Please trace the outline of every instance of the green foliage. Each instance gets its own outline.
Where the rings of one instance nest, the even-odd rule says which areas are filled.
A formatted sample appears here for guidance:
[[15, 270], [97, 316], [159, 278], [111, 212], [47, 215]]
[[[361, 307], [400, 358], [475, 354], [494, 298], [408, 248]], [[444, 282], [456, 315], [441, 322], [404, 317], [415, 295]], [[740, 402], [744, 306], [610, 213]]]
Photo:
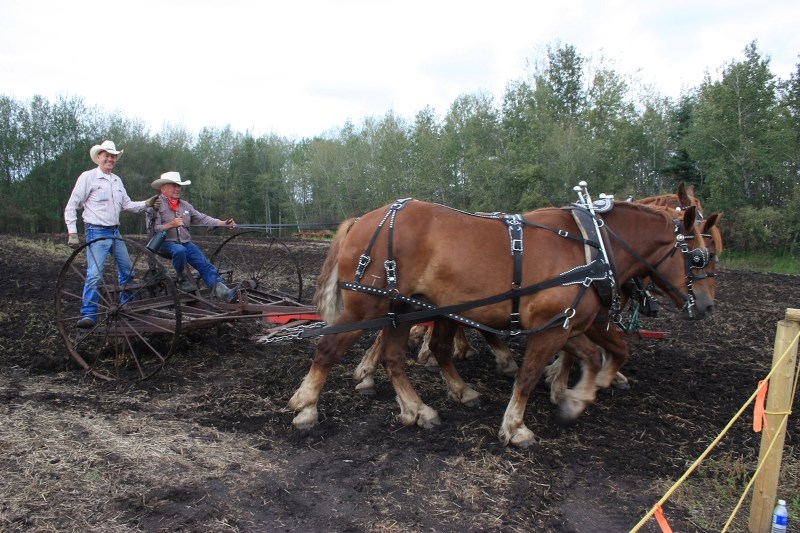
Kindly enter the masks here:
[[760, 208], [746, 207], [727, 214], [726, 218], [728, 222], [735, 221], [726, 225], [724, 231], [724, 241], [727, 247], [744, 252], [752, 252], [760, 250], [790, 250], [794, 236], [784, 214], [781, 210], [771, 207]]
[[683, 140], [683, 147], [697, 163], [717, 208], [727, 211], [748, 205], [780, 207], [795, 185], [798, 177], [787, 173], [789, 160], [796, 159], [798, 154], [790, 149], [791, 137], [782, 116], [782, 104], [779, 99], [778, 85], [769, 69], [769, 60], [762, 58], [754, 42], [745, 48], [745, 61], [731, 63], [724, 68], [721, 81], [706, 80], [699, 89], [692, 122]]
[[[183, 194], [202, 212], [243, 223], [332, 223], [361, 214], [404, 196], [433, 201], [465, 210], [520, 212], [574, 201], [573, 185], [584, 179], [592, 192], [639, 197], [675, 191], [679, 182], [693, 185], [707, 212], [724, 211], [722, 229], [731, 261], [739, 252], [753, 258], [768, 250], [770, 257], [794, 257], [800, 241], [800, 66], [788, 81], [776, 79], [754, 41], [745, 47], [743, 59], [722, 66], [719, 79], [708, 78], [675, 102], [652, 91], [640, 89], [601, 57], [584, 56], [572, 45], [553, 44], [522, 79], [510, 80], [499, 102], [486, 92], [458, 95], [442, 117], [426, 107], [410, 121], [392, 112], [346, 124], [317, 137], [298, 140], [236, 132], [229, 127], [203, 129], [196, 135], [179, 126], [169, 126], [152, 135], [141, 121], [85, 107], [82, 100], [61, 98], [52, 103], [38, 95], [25, 102], [0, 95], [0, 203], [0, 232], [64, 232], [63, 208], [77, 176], [89, 167], [88, 147], [107, 138], [126, 150], [116, 168], [133, 200], [152, 196], [151, 182], [165, 171], [176, 170], [193, 183]], [[123, 215], [123, 232], [143, 232], [143, 217]]]

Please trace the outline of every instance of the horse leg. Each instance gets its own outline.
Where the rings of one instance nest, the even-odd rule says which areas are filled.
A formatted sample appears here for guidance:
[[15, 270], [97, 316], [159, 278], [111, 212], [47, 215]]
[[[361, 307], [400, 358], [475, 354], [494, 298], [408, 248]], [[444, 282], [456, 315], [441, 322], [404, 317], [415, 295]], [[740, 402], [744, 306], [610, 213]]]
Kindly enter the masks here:
[[629, 356], [629, 349], [623, 338], [613, 329], [607, 329], [603, 324], [598, 324], [593, 326], [586, 331], [586, 334], [592, 342], [598, 345], [604, 350], [606, 355], [601, 369], [597, 376], [597, 384], [598, 388], [607, 388], [613, 383], [615, 387], [625, 389], [629, 388], [627, 378], [618, 371], [625, 363]]
[[466, 335], [466, 331], [464, 327], [458, 327], [455, 334], [452, 353], [455, 360], [472, 359], [478, 355], [478, 350], [471, 345]]
[[417, 363], [424, 366], [427, 370], [435, 371], [437, 366], [437, 362], [433, 352], [430, 346], [431, 338], [434, 328], [430, 326], [419, 326], [419, 330], [416, 335], [421, 335], [421, 344], [417, 356]]
[[583, 334], [569, 339], [564, 348], [564, 352], [569, 353], [572, 358], [577, 357], [581, 360], [582, 368], [581, 378], [574, 386], [563, 391], [559, 404], [561, 421], [567, 423], [573, 422], [590, 405], [595, 401], [597, 387], [596, 382], [601, 363], [601, 350]]
[[383, 329], [381, 357], [396, 394], [396, 398], [401, 411], [398, 417], [401, 423], [407, 426], [416, 425], [428, 429], [441, 423], [437, 412], [425, 404], [416, 392], [408, 378], [405, 370], [406, 364], [406, 354], [409, 325], [401, 325], [397, 327], [388, 327]]
[[560, 350], [553, 362], [545, 367], [545, 379], [550, 387], [550, 401], [555, 405], [559, 405], [563, 397], [563, 393], [568, 387], [568, 380], [571, 367], [573, 360], [573, 354], [565, 350]]
[[457, 371], [453, 363], [454, 344], [454, 338], [458, 338], [459, 332], [463, 334], [463, 328], [450, 321], [437, 321], [433, 328], [429, 345], [438, 363], [443, 378], [448, 388], [448, 398], [471, 407], [479, 405], [480, 394], [465, 383]]
[[322, 388], [332, 367], [340, 360], [345, 351], [353, 345], [362, 334], [362, 331], [356, 331], [322, 336], [318, 341], [311, 367], [298, 388], [288, 403], [289, 408], [299, 412], [292, 421], [293, 425], [298, 429], [309, 429], [318, 423], [317, 405]]
[[499, 336], [495, 334], [481, 330], [478, 330], [486, 341], [495, 357], [496, 366], [497, 372], [508, 377], [512, 377], [516, 375], [518, 367], [513, 354], [509, 347], [505, 344]]
[[[413, 351], [419, 349], [416, 358], [418, 364], [427, 366], [432, 360], [430, 357], [432, 355], [428, 347], [429, 338], [431, 327], [417, 324], [417, 325], [412, 326], [409, 336], [408, 345], [409, 350]], [[435, 366], [435, 361], [431, 363]]]
[[362, 394], [367, 395], [371, 395], [375, 394], [374, 374], [376, 373], [380, 353], [383, 334], [381, 330], [378, 334], [374, 342], [367, 350], [359, 363], [353, 372], [353, 376], [357, 383], [355, 389]]
[[[464, 327], [458, 327], [455, 333], [452, 351], [453, 358], [456, 360], [473, 358], [478, 354], [478, 350], [472, 346], [466, 336]], [[437, 357], [431, 357], [434, 353], [430, 346], [432, 335], [433, 327], [425, 327], [425, 332], [423, 342], [418, 354], [417, 360], [420, 364], [424, 364], [427, 369], [434, 369], [437, 365]]]
[[517, 374], [510, 399], [504, 414], [498, 437], [506, 445], [511, 444], [526, 448], [536, 444], [536, 438], [532, 431], [525, 426], [524, 417], [526, 406], [531, 393], [541, 377], [546, 363], [567, 341], [569, 331], [559, 328], [553, 328], [528, 336], [522, 364]]

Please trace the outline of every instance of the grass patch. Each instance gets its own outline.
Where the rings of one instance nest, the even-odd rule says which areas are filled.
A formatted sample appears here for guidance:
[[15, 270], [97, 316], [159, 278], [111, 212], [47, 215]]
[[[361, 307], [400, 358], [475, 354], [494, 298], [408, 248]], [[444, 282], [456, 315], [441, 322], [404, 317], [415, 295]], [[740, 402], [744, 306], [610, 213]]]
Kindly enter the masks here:
[[[683, 508], [689, 515], [689, 519], [700, 531], [719, 531], [730, 517], [744, 489], [757, 466], [756, 461], [749, 461], [737, 454], [727, 452], [718, 458], [707, 458], [698, 468], [672, 495], [664, 508], [669, 509], [670, 504]], [[784, 450], [776, 498], [786, 499], [790, 525], [796, 523], [800, 518], [800, 464], [797, 447], [787, 446]], [[731, 521], [728, 531], [745, 532], [748, 528], [753, 489], [744, 500], [736, 515]], [[663, 480], [664, 491], [668, 489], [675, 480]]]
[[767, 273], [772, 273], [792, 275], [800, 275], [800, 258], [785, 254], [751, 253], [746, 253], [734, 251], [727, 249], [721, 257], [721, 266], [726, 269]]

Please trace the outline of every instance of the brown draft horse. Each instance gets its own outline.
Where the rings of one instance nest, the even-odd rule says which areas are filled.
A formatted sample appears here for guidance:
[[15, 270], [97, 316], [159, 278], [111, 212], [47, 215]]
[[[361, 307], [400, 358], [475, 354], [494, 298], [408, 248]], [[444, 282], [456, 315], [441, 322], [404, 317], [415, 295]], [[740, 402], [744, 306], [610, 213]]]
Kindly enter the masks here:
[[[574, 358], [581, 358], [585, 369], [596, 368], [599, 363], [585, 361], [592, 353], [580, 339], [572, 339], [553, 363], [546, 368], [546, 378], [551, 387], [551, 402], [562, 406], [561, 413], [564, 421], [574, 420], [593, 400], [595, 394], [587, 392], [591, 387], [588, 380], [592, 377], [585, 372], [576, 389], [584, 389], [579, 395], [580, 400], [571, 397], [572, 392], [565, 394], [570, 367]], [[693, 188], [681, 182], [676, 193], [648, 197], [635, 201], [641, 204], [676, 210], [678, 215], [688, 207], [695, 206], [698, 210], [698, 222], [703, 224], [703, 234], [709, 234], [718, 256], [722, 251], [722, 238], [717, 226], [719, 215], [710, 224], [702, 218], [703, 206], [693, 193]], [[354, 372], [354, 377], [357, 381], [356, 390], [366, 394], [374, 394], [374, 374], [377, 368], [377, 357], [381, 335], [367, 351]], [[489, 345], [495, 357], [498, 372], [511, 378], [516, 374], [517, 366], [513, 354], [500, 337], [485, 331], [479, 331]], [[612, 353], [618, 369], [628, 358], [627, 346], [615, 333], [604, 326], [597, 326], [594, 335], [604, 353]], [[438, 366], [429, 346], [432, 328], [425, 326], [413, 326], [408, 340], [411, 346], [420, 346], [416, 361], [431, 368]], [[458, 328], [454, 340], [453, 359], [469, 359], [478, 352], [468, 341], [463, 328]], [[598, 388], [604, 388], [612, 384], [618, 388], [629, 388], [627, 378], [618, 371], [613, 375], [608, 374], [609, 367], [604, 367], [605, 373], [599, 378]], [[477, 401], [476, 397], [469, 400], [473, 403]], [[602, 362], [610, 361], [601, 357]]]
[[[317, 424], [319, 396], [330, 369], [365, 331], [353, 329], [369, 320], [386, 317], [389, 312], [403, 313], [403, 297], [443, 308], [507, 293], [515, 264], [509, 251], [508, 228], [499, 220], [477, 217], [441, 205], [410, 201], [397, 210], [387, 230], [376, 231], [388, 217], [389, 205], [340, 226], [320, 274], [314, 302], [328, 325], [352, 327], [321, 336], [309, 371], [288, 405], [297, 412], [292, 424], [301, 430]], [[596, 293], [582, 283], [568, 284], [563, 277], [586, 264], [583, 245], [564, 238], [581, 234], [569, 210], [550, 208], [524, 214], [522, 243], [527, 253], [523, 262], [519, 303], [519, 325], [527, 334], [526, 349], [499, 432], [501, 442], [525, 447], [535, 443], [534, 434], [524, 424], [525, 406], [549, 359], [571, 338], [585, 332], [605, 308]], [[606, 227], [615, 233], [610, 246], [620, 284], [631, 277], [649, 275], [681, 308], [684, 318], [700, 319], [713, 310], [715, 278], [704, 276], [715, 269], [714, 261], [704, 261], [692, 284], [684, 254], [696, 254], [707, 259], [711, 256], [695, 223], [696, 208], [689, 208], [677, 224], [665, 211], [617, 201], [612, 210], [602, 216]], [[401, 322], [383, 328], [379, 356], [396, 391], [401, 423], [429, 428], [439, 423], [438, 414], [419, 398], [405, 372], [405, 355], [410, 322]], [[471, 390], [459, 377], [451, 361], [453, 335], [457, 326], [452, 320], [438, 320], [431, 344], [452, 395]], [[461, 316], [493, 328], [509, 328], [512, 300], [504, 300], [459, 311]], [[376, 293], [340, 289], [339, 280], [352, 281], [360, 268], [363, 285], [374, 289]], [[358, 265], [370, 247], [373, 255], [364, 268]], [[685, 244], [683, 252], [675, 253], [677, 244]], [[383, 269], [386, 260], [397, 268]], [[546, 285], [543, 291], [524, 290]]]
[[[573, 420], [588, 404], [581, 405], [580, 397], [590, 403], [587, 389], [588, 385], [582, 378], [575, 387], [576, 390], [583, 388], [583, 393], [568, 392], [567, 385], [570, 367], [575, 358], [579, 358], [586, 365], [586, 357], [592, 353], [590, 349], [587, 353], [585, 344], [573, 346], [569, 343], [550, 366], [545, 369], [546, 380], [551, 389], [551, 402], [560, 406], [563, 420]], [[722, 237], [718, 226], [721, 214], [713, 214], [707, 220], [703, 216], [703, 207], [699, 199], [695, 197], [693, 188], [681, 182], [676, 193], [653, 196], [637, 200], [636, 203], [664, 208], [673, 212], [677, 216], [693, 205], [697, 208], [698, 216], [697, 224], [701, 226], [701, 232], [709, 242], [709, 247], [714, 250], [716, 259], [723, 251]], [[618, 369], [613, 377], [609, 372], [615, 365], [617, 369], [628, 359], [627, 345], [612, 331], [595, 326], [589, 335], [608, 357], [603, 359], [603, 373], [598, 374], [596, 386], [603, 389], [613, 383], [616, 388], [628, 388], [628, 380]], [[610, 361], [614, 362], [611, 367], [605, 365]]]
[[[595, 401], [597, 390], [609, 387], [628, 388], [627, 378], [619, 371], [629, 357], [628, 345], [605, 318], [592, 326], [583, 334], [569, 339], [553, 362], [545, 368], [546, 381], [550, 386], [550, 401], [560, 408], [561, 422], [572, 422]], [[377, 367], [377, 356], [381, 339], [380, 334], [354, 372], [355, 379], [361, 379], [355, 388], [365, 394], [371, 393], [374, 386], [374, 374]], [[480, 331], [492, 349], [499, 369], [513, 367], [512, 376], [517, 372], [513, 354], [499, 336], [485, 331]], [[722, 247], [721, 238], [717, 227], [718, 215], [713, 215], [707, 220], [700, 221], [702, 234], [709, 240], [709, 248], [718, 254]], [[469, 388], [448, 391], [450, 397], [467, 405], [476, 405], [479, 400], [479, 393]], [[422, 328], [414, 326], [410, 334], [425, 335], [423, 348], [435, 362], [436, 358], [429, 345], [435, 326]], [[467, 341], [462, 328], [457, 328], [454, 339], [453, 358], [458, 358], [459, 350], [465, 347], [474, 350]], [[567, 388], [570, 368], [576, 358], [582, 365], [581, 378], [573, 388]], [[677, 214], [674, 207], [659, 207], [672, 215]], [[622, 292], [621, 309], [627, 304], [627, 295]]]

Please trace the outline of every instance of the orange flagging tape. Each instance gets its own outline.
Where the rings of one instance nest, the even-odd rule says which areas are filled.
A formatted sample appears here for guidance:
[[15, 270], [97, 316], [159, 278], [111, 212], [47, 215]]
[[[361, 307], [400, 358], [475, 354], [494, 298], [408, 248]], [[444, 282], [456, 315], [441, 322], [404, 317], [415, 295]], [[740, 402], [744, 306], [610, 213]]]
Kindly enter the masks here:
[[754, 404], [754, 411], [753, 428], [754, 432], [759, 433], [762, 429], [762, 425], [766, 423], [765, 416], [765, 400], [768, 388], [768, 381], [762, 380], [758, 382], [758, 392]]
[[657, 522], [660, 527], [662, 532], [667, 533], [673, 533], [672, 530], [664, 516], [661, 506], [656, 506], [655, 517]]

